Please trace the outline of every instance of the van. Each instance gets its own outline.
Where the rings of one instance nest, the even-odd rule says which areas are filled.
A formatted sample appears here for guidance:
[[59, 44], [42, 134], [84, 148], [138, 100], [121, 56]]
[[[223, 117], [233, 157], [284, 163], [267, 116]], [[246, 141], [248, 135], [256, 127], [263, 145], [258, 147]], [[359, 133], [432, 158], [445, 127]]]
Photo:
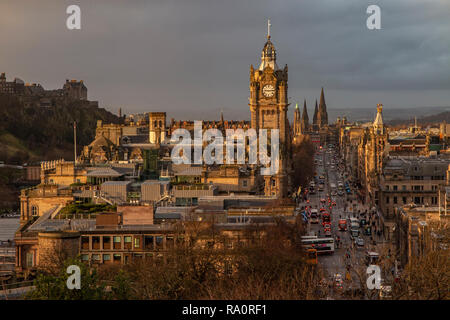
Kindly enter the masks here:
[[366, 265], [374, 265], [378, 263], [379, 259], [379, 254], [377, 252], [373, 252], [367, 251], [366, 254], [365, 258], [366, 262]]
[[311, 209], [310, 220], [311, 223], [315, 223], [315, 224], [319, 223], [319, 219], [318, 210], [316, 209]]

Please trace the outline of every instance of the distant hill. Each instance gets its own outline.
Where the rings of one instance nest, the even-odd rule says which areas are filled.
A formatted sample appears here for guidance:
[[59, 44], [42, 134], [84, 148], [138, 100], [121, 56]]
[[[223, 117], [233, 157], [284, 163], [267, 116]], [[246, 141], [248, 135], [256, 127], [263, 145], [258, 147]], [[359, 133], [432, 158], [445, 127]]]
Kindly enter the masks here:
[[[418, 118], [430, 116], [440, 113], [450, 111], [450, 107], [423, 107], [419, 108], [415, 107], [409, 108], [391, 108], [387, 106], [383, 106], [383, 118], [385, 122], [398, 120], [413, 121], [415, 116]], [[376, 107], [371, 108], [359, 108], [337, 109], [329, 108], [328, 112], [329, 116], [330, 122], [334, 122], [336, 118], [346, 116], [349, 121], [358, 121], [365, 122], [374, 120], [376, 115]]]
[[[447, 112], [443, 112], [436, 114], [427, 116], [419, 117], [417, 119], [417, 123], [420, 125], [424, 125], [439, 124], [445, 121], [445, 122], [450, 123], [450, 111], [445, 111]], [[388, 124], [393, 125], [405, 125], [412, 124], [414, 123], [414, 119], [403, 120], [399, 119], [394, 119], [396, 120], [389, 121]]]
[[75, 101], [67, 103], [60, 103], [52, 107], [27, 107], [15, 96], [0, 94], [0, 151], [0, 160], [9, 163], [19, 163], [65, 157], [68, 161], [73, 159], [73, 122], [77, 121], [77, 149], [81, 150], [82, 146], [90, 143], [95, 136], [96, 120], [102, 120], [107, 123], [120, 123], [121, 119], [117, 116], [102, 108], [87, 105], [81, 101]]

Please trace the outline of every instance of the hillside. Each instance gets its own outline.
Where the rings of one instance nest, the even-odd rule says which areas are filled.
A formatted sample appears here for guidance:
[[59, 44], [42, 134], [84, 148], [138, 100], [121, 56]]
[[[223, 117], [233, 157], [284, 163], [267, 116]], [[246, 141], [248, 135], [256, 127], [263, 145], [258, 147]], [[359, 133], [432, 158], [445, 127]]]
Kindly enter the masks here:
[[[418, 125], [424, 125], [439, 124], [443, 122], [445, 122], [450, 123], [450, 111], [446, 111], [437, 114], [425, 116], [418, 118], [417, 117], [417, 121]], [[414, 118], [406, 120], [402, 120], [396, 119], [397, 120], [388, 121], [388, 124], [393, 125], [410, 125], [414, 123]]]
[[9, 163], [19, 163], [65, 157], [68, 161], [73, 159], [73, 121], [77, 121], [77, 142], [79, 151], [85, 145], [89, 144], [94, 138], [97, 119], [109, 123], [118, 123], [122, 120], [105, 109], [85, 105], [78, 101], [47, 108], [37, 107], [26, 107], [15, 97], [7, 95], [0, 95], [0, 151], [0, 160]]

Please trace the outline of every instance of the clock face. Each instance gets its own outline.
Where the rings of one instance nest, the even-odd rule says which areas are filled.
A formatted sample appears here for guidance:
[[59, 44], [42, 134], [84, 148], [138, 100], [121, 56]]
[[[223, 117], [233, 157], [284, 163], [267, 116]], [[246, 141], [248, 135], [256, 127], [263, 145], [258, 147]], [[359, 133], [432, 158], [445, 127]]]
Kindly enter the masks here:
[[266, 97], [273, 97], [275, 92], [275, 90], [273, 86], [274, 85], [265, 85], [263, 88], [263, 95]]

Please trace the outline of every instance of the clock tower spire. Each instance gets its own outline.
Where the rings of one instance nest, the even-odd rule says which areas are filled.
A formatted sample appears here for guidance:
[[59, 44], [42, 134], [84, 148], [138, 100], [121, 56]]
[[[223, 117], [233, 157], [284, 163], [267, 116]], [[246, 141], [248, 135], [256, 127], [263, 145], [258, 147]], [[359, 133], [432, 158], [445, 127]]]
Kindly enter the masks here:
[[262, 50], [261, 57], [261, 63], [258, 69], [250, 66], [250, 92], [249, 105], [251, 113], [251, 127], [257, 130], [262, 129], [269, 129], [268, 135], [271, 129], [279, 129], [280, 155], [280, 168], [278, 173], [274, 176], [265, 176], [265, 195], [276, 195], [280, 197], [285, 197], [287, 193], [287, 178], [286, 173], [289, 145], [289, 123], [287, 117], [288, 104], [288, 70], [287, 65], [281, 70], [276, 63], [276, 50], [271, 40], [270, 31], [271, 24], [269, 19], [267, 26], [267, 40]]

